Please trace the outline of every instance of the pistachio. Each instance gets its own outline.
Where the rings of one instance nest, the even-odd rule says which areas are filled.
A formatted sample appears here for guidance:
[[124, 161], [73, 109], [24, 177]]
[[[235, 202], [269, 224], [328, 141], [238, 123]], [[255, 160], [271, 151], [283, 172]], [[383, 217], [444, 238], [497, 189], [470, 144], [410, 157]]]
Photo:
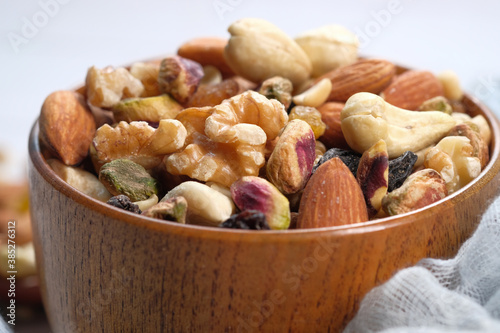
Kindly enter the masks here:
[[383, 198], [382, 203], [383, 210], [390, 215], [394, 215], [406, 213], [426, 206], [442, 199], [448, 194], [447, 188], [444, 180], [438, 172], [432, 169], [423, 169], [412, 174], [406, 179], [402, 186], [389, 193]]
[[349, 98], [341, 114], [341, 126], [346, 140], [350, 147], [356, 151], [362, 153], [380, 139], [386, 141], [389, 157], [394, 158], [402, 154], [406, 151], [417, 151], [439, 141], [456, 123], [453, 117], [442, 112], [436, 111], [421, 112], [405, 110], [394, 106], [386, 102], [379, 96], [369, 93], [358, 93]]
[[268, 225], [272, 229], [288, 229], [290, 222], [290, 211], [288, 199], [272, 184], [263, 178], [255, 176], [245, 176], [233, 183], [230, 188], [233, 200], [237, 207], [241, 210], [256, 210], [265, 214]]
[[370, 217], [375, 216], [381, 207], [383, 198], [387, 192], [388, 186], [388, 181], [389, 163], [388, 159], [387, 146], [383, 140], [380, 140], [362, 154], [357, 171], [356, 177], [364, 196], [369, 216]]
[[160, 202], [146, 210], [142, 214], [149, 217], [156, 218], [164, 220], [177, 222], [185, 225], [186, 220], [186, 216], [188, 204], [185, 198], [180, 196], [168, 198], [164, 201]]
[[484, 141], [487, 146], [489, 146], [491, 139], [491, 129], [487, 121], [483, 115], [476, 115], [474, 118], [465, 113], [453, 112], [452, 117], [456, 120], [457, 124], [465, 123], [470, 122], [474, 123], [478, 128], [480, 134]]
[[99, 179], [112, 194], [115, 195], [123, 194], [128, 196], [133, 201], [139, 201], [148, 199], [152, 195], [158, 193], [158, 182], [140, 165], [130, 160], [124, 159], [117, 159], [103, 165], [99, 173]]
[[225, 195], [215, 190], [204, 184], [193, 181], [185, 181], [168, 192], [160, 202], [165, 202], [172, 198], [182, 196], [187, 202], [186, 223], [193, 224], [213, 226], [217, 226], [229, 218], [235, 211], [235, 207], [233, 201]]
[[354, 63], [357, 59], [359, 42], [357, 36], [343, 26], [335, 25], [328, 25], [313, 30], [307, 31], [299, 35], [295, 40], [305, 52], [310, 59], [312, 64], [312, 76], [316, 77], [342, 66], [348, 65]]
[[162, 60], [159, 72], [158, 80], [160, 89], [163, 93], [169, 93], [181, 104], [187, 103], [194, 94], [204, 74], [202, 66], [198, 63], [189, 59], [183, 58], [179, 56], [171, 56]]
[[448, 102], [448, 101], [445, 97], [441, 96], [437, 96], [423, 102], [418, 109], [418, 111], [440, 111], [445, 113], [451, 115], [453, 111], [452, 107]]
[[308, 79], [312, 68], [311, 62], [306, 54], [300, 46], [284, 32], [270, 22], [261, 19], [253, 18], [245, 18], [237, 21], [230, 25], [228, 29], [231, 36], [225, 49], [224, 54], [226, 61], [234, 72], [253, 82], [259, 83], [273, 76], [281, 76], [288, 79], [296, 86]]
[[313, 107], [317, 107], [323, 104], [328, 98], [330, 94], [332, 87], [331, 80], [326, 78], [322, 79], [310, 88], [300, 94], [293, 97], [293, 102], [297, 105], [301, 105]]
[[178, 103], [168, 94], [162, 94], [164, 95], [144, 98], [137, 98], [125, 99], [114, 105], [112, 109], [116, 122], [123, 121], [127, 122], [138, 121], [146, 121], [150, 123], [159, 123], [161, 119], [174, 119], [179, 112], [184, 108]]
[[290, 80], [279, 76], [276, 76], [265, 80], [261, 85], [258, 92], [263, 95], [270, 99], [276, 99], [284, 105], [286, 110], [290, 106], [292, 99], [291, 95], [293, 90], [293, 86]]
[[295, 193], [304, 187], [311, 174], [316, 154], [315, 149], [316, 145], [313, 132], [310, 126], [304, 120], [296, 119], [289, 122], [285, 127], [267, 163], [266, 172], [268, 178], [282, 193], [287, 194]]
[[124, 210], [139, 214], [143, 213], [142, 212], [138, 205], [132, 202], [128, 196], [122, 194], [111, 197], [107, 202], [107, 204]]

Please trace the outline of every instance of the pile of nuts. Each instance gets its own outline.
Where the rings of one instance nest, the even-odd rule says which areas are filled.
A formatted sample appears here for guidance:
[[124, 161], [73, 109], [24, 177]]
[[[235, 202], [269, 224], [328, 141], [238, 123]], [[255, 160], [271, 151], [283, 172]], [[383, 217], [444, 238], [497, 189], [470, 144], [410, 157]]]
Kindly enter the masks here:
[[358, 58], [358, 38], [345, 28], [334, 25], [308, 31], [293, 39], [271, 23], [260, 19], [242, 19], [229, 26], [230, 39], [202, 38], [187, 42], [178, 49], [177, 54], [158, 61], [135, 63], [128, 68], [89, 68], [85, 86], [77, 91], [57, 91], [48, 96], [43, 105], [40, 117], [40, 138], [48, 163], [58, 175], [70, 185], [92, 197], [128, 211], [155, 218], [182, 223], [249, 229], [315, 228], [356, 223], [412, 211], [440, 200], [477, 177], [488, 162], [491, 131], [484, 116], [470, 117], [462, 101], [463, 95], [457, 76], [449, 71], [436, 75], [427, 71], [401, 70], [388, 60]]

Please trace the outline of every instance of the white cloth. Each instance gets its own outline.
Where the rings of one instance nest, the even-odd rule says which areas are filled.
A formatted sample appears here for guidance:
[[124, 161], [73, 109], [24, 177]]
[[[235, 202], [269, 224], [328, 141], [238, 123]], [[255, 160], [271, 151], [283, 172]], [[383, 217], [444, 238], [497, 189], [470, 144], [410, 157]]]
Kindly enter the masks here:
[[372, 332], [397, 333], [479, 332], [500, 333], [500, 198], [497, 198], [485, 212], [477, 229], [469, 240], [464, 243], [455, 258], [449, 260], [423, 259], [416, 266], [402, 270], [384, 284], [371, 290], [364, 298], [357, 314], [345, 329], [344, 333], [368, 333]]
[[0, 316], [0, 333], [11, 333], [12, 331], [12, 330], [8, 325], [2, 316]]

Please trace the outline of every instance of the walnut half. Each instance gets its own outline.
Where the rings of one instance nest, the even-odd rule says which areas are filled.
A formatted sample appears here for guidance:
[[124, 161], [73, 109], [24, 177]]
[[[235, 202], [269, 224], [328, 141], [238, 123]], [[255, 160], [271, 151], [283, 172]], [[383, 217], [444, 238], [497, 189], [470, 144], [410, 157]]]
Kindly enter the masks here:
[[160, 164], [164, 156], [174, 152], [181, 148], [184, 144], [186, 136], [186, 130], [180, 121], [170, 119], [161, 120], [157, 129], [150, 126], [145, 122], [141, 121], [133, 121], [130, 124], [122, 121], [114, 128], [106, 124], [100, 127], [97, 131], [91, 147], [91, 153], [97, 173], [103, 164], [121, 158], [125, 158], [141, 165], [147, 169], [151, 169]]

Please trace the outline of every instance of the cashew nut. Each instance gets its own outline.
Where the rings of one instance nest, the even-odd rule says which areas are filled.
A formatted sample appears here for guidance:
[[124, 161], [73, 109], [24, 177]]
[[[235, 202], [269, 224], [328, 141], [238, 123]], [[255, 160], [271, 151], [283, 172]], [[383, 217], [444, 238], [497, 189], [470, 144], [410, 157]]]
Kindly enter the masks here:
[[362, 153], [382, 138], [387, 144], [387, 149], [390, 158], [394, 158], [402, 154], [406, 151], [418, 151], [440, 140], [457, 123], [452, 116], [439, 111], [418, 112], [405, 110], [394, 106], [386, 102], [378, 95], [363, 92], [355, 94], [350, 97], [341, 113], [341, 125], [346, 141], [353, 150]]

